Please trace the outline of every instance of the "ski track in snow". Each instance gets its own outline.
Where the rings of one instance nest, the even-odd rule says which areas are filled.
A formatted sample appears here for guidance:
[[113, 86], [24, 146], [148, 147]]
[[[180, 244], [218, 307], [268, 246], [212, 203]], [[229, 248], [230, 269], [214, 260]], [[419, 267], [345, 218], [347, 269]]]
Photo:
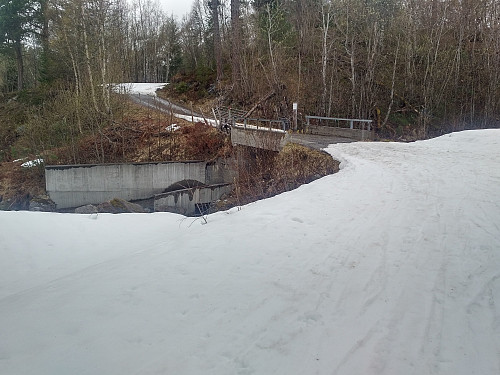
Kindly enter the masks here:
[[15, 212], [0, 212], [0, 253], [0, 374], [357, 374], [500, 374], [500, 130], [465, 131], [411, 144], [387, 143], [357, 143], [332, 145], [326, 150], [343, 162], [340, 173], [326, 177], [279, 196], [208, 217], [208, 224], [171, 214], [100, 215], [96, 216]]

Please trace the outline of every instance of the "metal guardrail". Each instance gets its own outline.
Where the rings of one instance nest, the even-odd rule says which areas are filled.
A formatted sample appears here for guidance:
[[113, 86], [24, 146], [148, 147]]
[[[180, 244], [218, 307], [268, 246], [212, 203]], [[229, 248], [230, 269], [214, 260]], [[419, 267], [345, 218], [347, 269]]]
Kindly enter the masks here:
[[358, 119], [336, 118], [329, 117], [315, 116], [305, 116], [307, 121], [306, 126], [310, 126], [310, 120], [312, 119], [321, 120], [340, 121], [344, 121], [349, 123], [349, 127], [350, 129], [354, 129], [354, 123], [361, 123], [361, 130], [365, 130], [365, 124], [369, 125], [367, 131], [371, 131], [373, 120], [362, 119]]

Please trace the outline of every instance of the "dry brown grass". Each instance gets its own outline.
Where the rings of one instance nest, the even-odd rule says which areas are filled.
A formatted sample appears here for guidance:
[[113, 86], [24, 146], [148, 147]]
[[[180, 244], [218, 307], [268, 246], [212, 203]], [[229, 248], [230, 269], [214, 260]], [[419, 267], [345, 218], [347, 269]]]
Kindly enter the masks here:
[[327, 175], [339, 172], [339, 163], [326, 153], [295, 144], [288, 144], [279, 153], [263, 150], [257, 150], [244, 147], [238, 149], [234, 154], [240, 178], [235, 183], [235, 190], [227, 199], [225, 208], [248, 203], [273, 196], [293, 189]]
[[335, 160], [328, 154], [324, 152], [315, 150], [296, 144], [290, 143], [279, 153], [276, 159], [274, 167], [274, 186], [281, 191], [285, 191], [293, 189], [299, 186], [310, 182], [324, 176], [338, 172], [339, 168], [339, 162]]

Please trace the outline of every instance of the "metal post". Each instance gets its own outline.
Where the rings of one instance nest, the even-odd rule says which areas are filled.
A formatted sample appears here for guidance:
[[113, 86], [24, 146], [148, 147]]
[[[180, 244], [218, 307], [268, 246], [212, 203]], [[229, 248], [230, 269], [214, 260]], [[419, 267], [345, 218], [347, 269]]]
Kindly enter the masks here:
[[216, 115], [214, 108], [212, 108], [212, 112], [215, 119], [216, 127], [217, 129], [221, 129], [220, 125], [219, 127], [219, 122]]
[[293, 103], [293, 131], [297, 131], [297, 121], [298, 103], [294, 102], [296, 103]]
[[350, 129], [353, 129], [353, 125], [354, 121], [352, 120], [350, 120]]

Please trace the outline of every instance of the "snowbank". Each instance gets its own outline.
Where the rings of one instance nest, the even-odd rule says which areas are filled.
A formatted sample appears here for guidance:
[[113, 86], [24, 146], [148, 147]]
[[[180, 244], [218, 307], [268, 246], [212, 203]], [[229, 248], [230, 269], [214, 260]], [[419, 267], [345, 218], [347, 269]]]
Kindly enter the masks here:
[[0, 212], [0, 374], [343, 374], [500, 374], [500, 186], [500, 130], [462, 132], [411, 144], [387, 143], [351, 143], [330, 146], [327, 151], [342, 159], [342, 171], [290, 192], [237, 209], [208, 216], [208, 225], [172, 214], [74, 215], [21, 212]]

